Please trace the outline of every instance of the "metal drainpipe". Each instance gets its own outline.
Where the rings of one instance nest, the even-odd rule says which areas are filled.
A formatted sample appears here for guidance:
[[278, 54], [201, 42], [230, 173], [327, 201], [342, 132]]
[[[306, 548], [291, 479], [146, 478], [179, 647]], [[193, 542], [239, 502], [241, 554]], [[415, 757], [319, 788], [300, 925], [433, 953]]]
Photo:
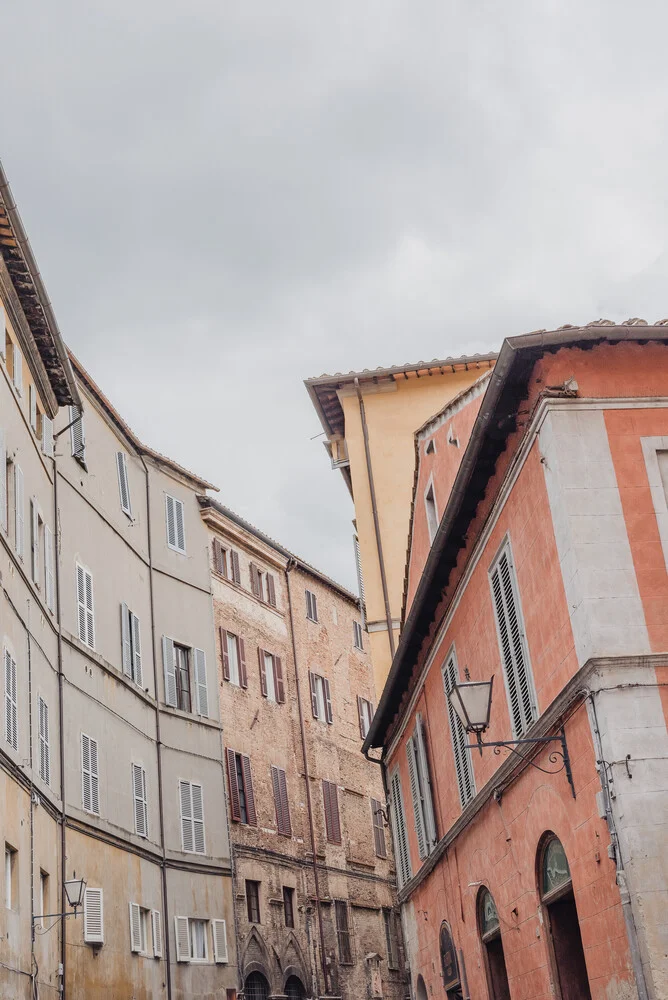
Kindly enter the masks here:
[[321, 961], [325, 992], [329, 993], [329, 980], [326, 961], [325, 943], [321, 909], [314, 826], [310, 788], [310, 782], [307, 755], [305, 728], [301, 699], [295, 635], [289, 575], [296, 565], [296, 561], [290, 557], [287, 563], [285, 572], [288, 600], [288, 605], [295, 677], [296, 690], [306, 790], [306, 796], [311, 846], [313, 861], [314, 884], [320, 943]]
[[[61, 808], [61, 912], [65, 913], [67, 909], [67, 901], [65, 889], [66, 873], [66, 827], [65, 794], [64, 697], [64, 685], [62, 641], [61, 606], [60, 565], [59, 561], [60, 545], [59, 510], [58, 501], [58, 474], [55, 450], [55, 435], [54, 438], [53, 475], [54, 515], [54, 572], [56, 599], [57, 637], [58, 681], [59, 749]], [[61, 1000], [66, 1000], [66, 919], [60, 920], [61, 928]]]
[[[613, 814], [605, 768], [600, 773], [607, 823], [615, 851], [617, 878], [634, 973], [638, 990], [638, 1000], [648, 1000], [649, 995], [638, 940], [638, 936], [626, 878], [620, 843]], [[593, 692], [586, 690], [586, 696], [590, 705], [594, 726], [594, 735], [597, 755], [601, 762], [604, 758], [601, 738]]]
[[391, 658], [394, 658], [395, 650], [391, 613], [382, 545], [380, 528], [370, 450], [368, 430], [363, 399], [358, 379], [356, 376], [354, 383], [358, 399], [365, 451], [367, 474], [369, 485], [376, 541], [381, 578]]
[[158, 694], [158, 676], [156, 634], [154, 604], [153, 575], [149, 471], [143, 456], [139, 451], [139, 457], [145, 471], [146, 485], [147, 538], [149, 562], [149, 589], [152, 641], [156, 731], [156, 743], [160, 832], [162, 854], [161, 875], [164, 919], [163, 923], [164, 931], [167, 994], [168, 1000], [172, 997], [170, 944], [169, 931], [170, 926], [166, 874], [166, 858], [161, 748], [160, 712]]

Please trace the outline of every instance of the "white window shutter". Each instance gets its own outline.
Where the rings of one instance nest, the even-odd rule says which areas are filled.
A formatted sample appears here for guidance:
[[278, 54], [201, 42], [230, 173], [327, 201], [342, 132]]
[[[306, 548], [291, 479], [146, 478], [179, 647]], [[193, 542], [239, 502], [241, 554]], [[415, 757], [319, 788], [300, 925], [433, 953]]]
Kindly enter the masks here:
[[53, 423], [51, 419], [44, 414], [42, 417], [42, 449], [44, 454], [53, 458], [54, 452]]
[[132, 515], [130, 498], [128, 472], [127, 467], [127, 455], [123, 452], [117, 452], [116, 458], [121, 508], [123, 512], [130, 516]]
[[139, 836], [148, 837], [147, 822], [147, 810], [146, 777], [145, 770], [139, 765], [133, 763], [131, 766], [132, 772], [132, 779], [135, 825], [135, 831]]
[[29, 389], [29, 412], [30, 424], [33, 430], [36, 430], [37, 420], [37, 400], [35, 386], [30, 382]]
[[162, 957], [163, 953], [161, 912], [155, 909], [151, 911], [152, 936], [153, 946], [153, 953], [155, 957]]
[[94, 813], [99, 815], [99, 784], [98, 761], [98, 743], [83, 733], [81, 739], [82, 763], [82, 800], [84, 810]]
[[216, 963], [228, 963], [228, 954], [226, 930], [226, 921], [222, 919], [214, 919], [212, 923], [214, 947], [214, 958]]
[[443, 679], [445, 690], [454, 760], [461, 804], [463, 808], [475, 795], [475, 781], [470, 753], [467, 734], [457, 714], [453, 708], [448, 696], [459, 679], [454, 648], [443, 670]]
[[49, 713], [48, 706], [42, 697], [38, 697], [39, 748], [39, 762], [40, 776], [47, 785], [50, 783], [50, 755], [49, 732]]
[[22, 469], [16, 463], [14, 469], [15, 503], [15, 548], [18, 555], [23, 559], [24, 553], [24, 479]]
[[175, 653], [173, 639], [163, 635], [162, 640], [165, 692], [165, 703], [176, 708], [177, 702], [176, 671], [175, 664]]
[[530, 668], [528, 650], [523, 625], [516, 576], [509, 543], [507, 542], [490, 575], [490, 580], [495, 612], [499, 645], [505, 676], [513, 734], [516, 739], [521, 738], [537, 716], [537, 708]]
[[208, 717], [208, 701], [205, 652], [200, 649], [194, 649], [195, 678], [197, 693], [197, 699], [198, 713], [203, 716]]
[[187, 917], [179, 916], [175, 916], [174, 918], [176, 949], [176, 958], [177, 962], [189, 962], [191, 957], [190, 948], [189, 922]]
[[419, 857], [423, 859], [427, 857], [428, 853], [421, 798], [416, 757], [414, 736], [407, 741], [406, 748], [409, 776], [414, 813], [414, 818]]
[[39, 585], [40, 579], [39, 554], [39, 516], [36, 498], [31, 498], [30, 504], [31, 524], [31, 573], [33, 582]]
[[401, 888], [411, 879], [412, 873], [406, 826], [406, 822], [399, 773], [395, 772], [391, 780], [391, 817], [397, 867], [398, 882]]
[[416, 719], [415, 741], [416, 759], [423, 803], [424, 822], [428, 853], [430, 853], [437, 841], [437, 835], [428, 763], [422, 718], [419, 714]]
[[44, 524], [44, 552], [45, 574], [45, 600], [48, 609], [53, 612], [55, 608], [55, 589], [54, 566], [54, 541], [53, 534], [49, 526]]
[[94, 607], [93, 594], [93, 581], [92, 574], [78, 563], [76, 567], [77, 575], [77, 594], [79, 639], [93, 650], [95, 646]]
[[193, 834], [194, 842], [194, 852], [204, 854], [205, 852], [205, 838], [203, 808], [202, 785], [191, 783], [192, 803]]
[[91, 790], [91, 798], [92, 812], [99, 815], [99, 783], [98, 760], [98, 744], [96, 740], [89, 739], [90, 749]]
[[180, 551], [185, 552], [185, 535], [184, 512], [184, 505], [180, 500], [175, 500], [176, 527], [177, 541], [178, 545], [177, 546]]
[[5, 443], [4, 432], [0, 430], [0, 525], [6, 533], [8, 529], [7, 510], [7, 464]]
[[85, 461], [85, 438], [83, 417], [83, 413], [76, 406], [69, 406], [69, 420], [71, 424], [71, 440], [72, 456], [84, 464]]
[[85, 888], [84, 899], [84, 941], [88, 943], [104, 943], [103, 905], [103, 890], [100, 888], [89, 888]]
[[182, 833], [182, 845], [184, 852], [190, 853], [194, 852], [193, 817], [191, 787], [190, 782], [184, 781], [179, 781], [180, 806]]
[[140, 622], [138, 617], [131, 612], [129, 622], [132, 640], [132, 649], [134, 672], [134, 678], [137, 685], [143, 688], [143, 678], [141, 652], [140, 631]]
[[6, 648], [4, 652], [5, 680], [5, 737], [7, 742], [14, 750], [18, 750], [18, 727], [16, 662]]
[[139, 904], [131, 902], [129, 904], [130, 926], [131, 951], [138, 953], [142, 951], [141, 912]]
[[127, 676], [132, 676], [132, 646], [130, 626], [130, 613], [127, 604], [121, 603], [121, 628], [122, 650], [122, 663], [123, 673]]
[[17, 344], [13, 344], [13, 383], [20, 396], [23, 390], [23, 359], [20, 349]]

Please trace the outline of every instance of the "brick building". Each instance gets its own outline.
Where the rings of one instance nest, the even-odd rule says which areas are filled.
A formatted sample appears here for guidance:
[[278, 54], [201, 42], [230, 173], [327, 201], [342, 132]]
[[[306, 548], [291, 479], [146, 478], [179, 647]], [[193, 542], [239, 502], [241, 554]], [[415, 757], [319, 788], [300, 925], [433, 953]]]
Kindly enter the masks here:
[[[668, 995], [668, 726], [668, 327], [633, 321], [619, 327], [603, 322], [506, 340], [492, 375], [462, 392], [416, 434], [417, 463], [400, 643], [364, 748], [380, 747], [390, 791], [401, 906], [412, 987], [418, 997], [560, 1000], [660, 1000]], [[467, 683], [488, 682], [493, 679], [489, 722], [480, 739], [488, 743], [555, 738], [553, 742], [469, 750], [476, 737], [466, 732], [448, 696]]]
[[233, 853], [240, 988], [247, 1000], [270, 997], [404, 998], [406, 991], [398, 913], [392, 910], [396, 886], [390, 839], [383, 817], [385, 799], [380, 768], [359, 752], [374, 709], [374, 679], [356, 598], [211, 498], [200, 498], [202, 515], [209, 530], [221, 708], [227, 769], [231, 845]]

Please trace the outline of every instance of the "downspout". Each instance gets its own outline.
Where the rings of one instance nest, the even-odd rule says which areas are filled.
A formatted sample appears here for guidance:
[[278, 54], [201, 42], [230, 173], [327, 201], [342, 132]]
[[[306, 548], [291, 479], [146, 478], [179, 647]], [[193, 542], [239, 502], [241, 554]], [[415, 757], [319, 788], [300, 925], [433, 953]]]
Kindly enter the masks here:
[[367, 474], [369, 486], [377, 550], [378, 554], [389, 643], [391, 657], [394, 658], [395, 650], [391, 613], [382, 544], [370, 450], [368, 430], [364, 403], [358, 378], [356, 376], [354, 383], [358, 400], [365, 451]]
[[[58, 682], [59, 752], [61, 807], [61, 914], [67, 911], [67, 899], [65, 890], [66, 872], [66, 823], [65, 800], [65, 749], [64, 726], [64, 689], [62, 629], [61, 616], [60, 553], [60, 529], [58, 495], [58, 473], [54, 446], [53, 467], [54, 528], [54, 571], [56, 598], [57, 638]], [[61, 919], [61, 1000], [66, 1000], [66, 925], [66, 920]]]
[[154, 606], [153, 573], [149, 471], [142, 453], [138, 452], [145, 472], [146, 488], [147, 538], [149, 566], [149, 589], [151, 622], [155, 708], [157, 769], [160, 833], [162, 855], [161, 868], [162, 897], [164, 918], [163, 929], [165, 952], [167, 994], [168, 1000], [172, 998], [170, 941], [169, 930], [170, 925], [169, 916], [166, 869], [166, 858], [163, 789], [161, 745], [160, 710], [159, 706], [156, 632]]
[[600, 777], [605, 809], [605, 815], [615, 854], [617, 884], [619, 888], [624, 918], [638, 994], [638, 1000], [648, 1000], [649, 996], [638, 938], [622, 855], [620, 842], [615, 823], [604, 764], [602, 743], [593, 693], [587, 689], [586, 697], [591, 709], [591, 715], [597, 758], [604, 765], [600, 772]]
[[329, 986], [325, 947], [324, 930], [322, 918], [314, 827], [307, 753], [305, 727], [302, 707], [295, 635], [289, 573], [296, 567], [296, 560], [289, 558], [285, 570], [290, 628], [294, 667], [297, 702], [299, 719], [306, 792], [306, 798], [313, 865], [314, 885], [320, 942], [321, 962], [325, 992], [329, 992]]

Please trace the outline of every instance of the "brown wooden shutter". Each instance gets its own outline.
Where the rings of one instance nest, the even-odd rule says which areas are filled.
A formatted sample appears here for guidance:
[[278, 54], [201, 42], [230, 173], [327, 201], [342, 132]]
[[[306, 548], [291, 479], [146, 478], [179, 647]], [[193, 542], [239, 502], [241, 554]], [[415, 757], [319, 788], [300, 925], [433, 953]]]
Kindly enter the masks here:
[[261, 598], [262, 595], [260, 574], [258, 568], [252, 563], [250, 563], [250, 576], [252, 593], [257, 597]]
[[237, 648], [239, 668], [239, 680], [241, 688], [247, 688], [248, 684], [247, 679], [247, 673], [245, 657], [245, 647], [243, 639], [241, 637], [237, 637]]
[[258, 657], [260, 678], [261, 690], [262, 697], [267, 697], [267, 688], [266, 671], [264, 655], [264, 650], [258, 646]]
[[232, 580], [237, 584], [240, 584], [241, 580], [239, 560], [238, 553], [232, 549], [230, 553], [231, 559]]
[[220, 638], [222, 659], [222, 664], [223, 678], [226, 680], [230, 680], [229, 656], [227, 644], [227, 631], [221, 626], [219, 630], [220, 634]]
[[220, 563], [221, 565], [220, 554], [221, 546], [219, 540], [215, 537], [212, 544], [213, 550], [213, 558], [214, 568], [216, 572], [220, 572]]
[[231, 820], [238, 822], [241, 820], [241, 813], [236, 768], [236, 756], [233, 750], [226, 748], [226, 754], [230, 800], [230, 804]]
[[380, 858], [387, 858], [383, 817], [381, 802], [372, 798], [371, 803], [373, 825], [374, 843], [375, 854]]
[[327, 840], [333, 843], [341, 844], [341, 835], [338, 802], [338, 789], [335, 783], [323, 780], [323, 794]]
[[277, 822], [277, 827], [279, 834], [286, 836], [291, 836], [291, 826], [285, 770], [272, 766], [271, 770], [276, 810]]
[[246, 801], [246, 808], [248, 825], [257, 826], [257, 820], [252, 781], [252, 777], [249, 757], [245, 755], [241, 755], [243, 776], [244, 778], [244, 789]]
[[273, 659], [274, 676], [276, 699], [280, 705], [285, 702], [285, 695], [282, 668], [282, 662], [280, 657], [274, 656]]
[[276, 596], [274, 579], [271, 574], [267, 574], [268, 603], [276, 608]]
[[328, 679], [323, 678], [325, 701], [325, 706], [326, 720], [328, 724], [332, 724], [333, 720], [332, 703], [331, 698], [330, 687]]
[[363, 700], [358, 694], [357, 698], [358, 716], [360, 736], [364, 741], [365, 738], [364, 726], [363, 711]]
[[222, 575], [226, 577], [228, 576], [227, 563], [227, 555], [225, 549], [221, 546], [219, 546], [220, 564], [219, 571]]
[[313, 672], [309, 671], [309, 677], [312, 706], [312, 713], [315, 718], [318, 718], [318, 706], [317, 699], [316, 678]]

